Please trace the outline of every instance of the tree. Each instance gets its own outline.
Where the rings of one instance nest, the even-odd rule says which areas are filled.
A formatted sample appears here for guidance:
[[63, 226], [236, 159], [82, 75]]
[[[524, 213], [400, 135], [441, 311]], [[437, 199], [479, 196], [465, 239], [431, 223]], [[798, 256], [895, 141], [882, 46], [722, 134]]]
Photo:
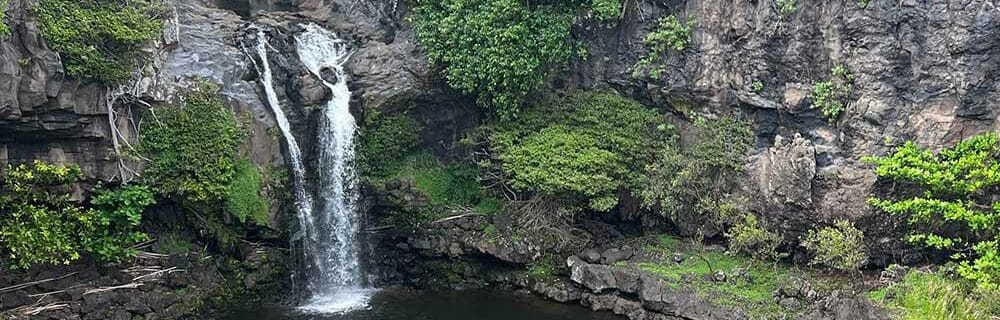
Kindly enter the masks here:
[[963, 277], [976, 281], [982, 288], [1000, 288], [1000, 252], [998, 244], [997, 233], [1000, 228], [1000, 202], [994, 196], [1000, 192], [1000, 140], [996, 133], [987, 133], [963, 140], [953, 147], [945, 149], [936, 154], [908, 141], [892, 154], [884, 157], [866, 157], [866, 161], [876, 165], [875, 173], [881, 178], [904, 182], [906, 187], [901, 194], [891, 198], [872, 198], [869, 202], [875, 207], [890, 214], [907, 216], [911, 231], [907, 240], [915, 244], [952, 252], [952, 258], [958, 262], [957, 270]]

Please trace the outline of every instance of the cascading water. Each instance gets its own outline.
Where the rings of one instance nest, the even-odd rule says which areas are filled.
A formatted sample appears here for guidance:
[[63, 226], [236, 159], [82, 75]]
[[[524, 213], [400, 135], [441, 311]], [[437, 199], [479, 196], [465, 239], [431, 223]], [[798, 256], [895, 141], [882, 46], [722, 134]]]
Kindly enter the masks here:
[[[297, 50], [301, 62], [332, 91], [332, 97], [326, 107], [319, 131], [317, 178], [319, 210], [301, 222], [309, 240], [305, 248], [315, 267], [315, 272], [309, 280], [309, 288], [314, 297], [303, 309], [321, 312], [338, 312], [365, 307], [372, 291], [364, 286], [365, 278], [361, 268], [359, 246], [360, 213], [357, 207], [358, 193], [354, 168], [354, 141], [356, 122], [349, 110], [350, 94], [343, 66], [351, 55], [347, 44], [332, 32], [313, 24], [303, 25], [305, 31], [296, 36]], [[332, 84], [323, 77], [323, 70], [331, 70], [336, 78]]]
[[[257, 28], [256, 54], [261, 62], [257, 65], [268, 103], [273, 111], [287, 143], [296, 182], [294, 186], [304, 252], [309, 263], [308, 288], [313, 297], [302, 309], [309, 312], [336, 313], [365, 308], [373, 290], [365, 287], [365, 278], [361, 268], [359, 246], [360, 213], [356, 206], [358, 195], [355, 173], [353, 169], [355, 121], [349, 110], [350, 95], [343, 67], [350, 55], [349, 47], [333, 33], [314, 24], [303, 25], [304, 31], [296, 37], [297, 51], [304, 66], [331, 90], [332, 98], [328, 103], [318, 129], [318, 152], [316, 171], [316, 197], [307, 192], [305, 181], [306, 177], [301, 152], [273, 87], [273, 76], [267, 53], [267, 39], [263, 30]], [[323, 70], [329, 70], [336, 78], [332, 84], [323, 77]]]
[[[254, 51], [260, 60], [260, 64], [250, 57], [259, 73], [268, 103], [274, 114], [279, 128], [286, 142], [293, 172], [293, 193], [295, 198], [297, 215], [300, 221], [307, 219], [313, 210], [313, 201], [304, 184], [305, 170], [302, 158], [302, 153], [296, 140], [292, 133], [290, 124], [281, 106], [273, 85], [272, 70], [268, 59], [266, 35], [262, 29], [252, 26], [251, 29], [256, 29], [256, 42]], [[245, 54], [252, 55], [247, 47], [243, 47]]]

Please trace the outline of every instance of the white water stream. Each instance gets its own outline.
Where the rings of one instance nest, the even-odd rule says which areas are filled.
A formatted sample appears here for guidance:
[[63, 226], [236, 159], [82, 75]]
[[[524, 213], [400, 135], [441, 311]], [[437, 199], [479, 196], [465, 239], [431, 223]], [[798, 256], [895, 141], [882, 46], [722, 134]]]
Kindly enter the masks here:
[[[318, 136], [316, 172], [308, 178], [315, 178], [316, 204], [303, 183], [307, 177], [303, 169], [301, 154], [273, 87], [272, 73], [267, 57], [266, 38], [262, 30], [258, 30], [257, 54], [261, 61], [261, 76], [268, 102], [274, 112], [287, 143], [296, 180], [295, 190], [299, 220], [304, 238], [303, 247], [307, 261], [311, 263], [308, 276], [308, 288], [312, 297], [301, 309], [309, 312], [338, 313], [365, 308], [374, 290], [366, 286], [360, 260], [359, 231], [362, 217], [357, 207], [358, 193], [354, 168], [354, 140], [356, 123], [349, 110], [350, 94], [343, 66], [350, 56], [349, 46], [332, 32], [313, 24], [303, 25], [305, 31], [295, 37], [299, 59], [311, 73], [323, 81], [332, 93], [317, 131]], [[324, 79], [324, 71], [336, 79]]]

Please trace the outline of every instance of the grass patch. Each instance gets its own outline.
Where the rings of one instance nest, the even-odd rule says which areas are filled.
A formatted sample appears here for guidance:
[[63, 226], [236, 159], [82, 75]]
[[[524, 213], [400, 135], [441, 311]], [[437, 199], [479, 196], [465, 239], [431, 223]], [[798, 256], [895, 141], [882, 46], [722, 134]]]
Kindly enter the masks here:
[[[671, 256], [675, 253], [683, 254], [685, 258], [680, 264], [667, 259], [658, 259], [662, 261], [639, 263], [638, 268], [662, 277], [667, 285], [676, 288], [686, 285], [695, 290], [699, 297], [718, 305], [743, 309], [754, 319], [763, 319], [778, 318], [786, 312], [773, 298], [774, 290], [789, 278], [791, 271], [788, 267], [781, 265], [755, 263], [748, 257], [731, 255], [721, 251], [702, 248], [698, 246], [683, 243], [680, 239], [668, 236], [660, 236], [655, 242], [645, 246], [644, 250], [663, 256]], [[722, 271], [730, 278], [722, 282], [712, 280], [712, 276], [718, 271]], [[739, 276], [739, 269], [745, 269], [748, 276]]]
[[404, 217], [404, 221], [415, 222], [431, 221], [443, 217], [451, 211], [470, 211], [481, 214], [492, 215], [500, 211], [504, 206], [504, 201], [486, 194], [479, 184], [478, 173], [475, 167], [463, 164], [450, 164], [442, 162], [432, 155], [427, 153], [417, 153], [391, 164], [386, 172], [389, 174], [374, 181], [375, 185], [384, 185], [392, 181], [411, 181], [420, 194], [426, 198], [429, 206], [405, 213], [412, 217]]
[[976, 289], [975, 285], [961, 279], [951, 278], [941, 274], [913, 271], [908, 274], [901, 283], [869, 292], [869, 297], [873, 300], [884, 304], [895, 312], [901, 320], [971, 320], [994, 319], [1000, 315], [1000, 292]]

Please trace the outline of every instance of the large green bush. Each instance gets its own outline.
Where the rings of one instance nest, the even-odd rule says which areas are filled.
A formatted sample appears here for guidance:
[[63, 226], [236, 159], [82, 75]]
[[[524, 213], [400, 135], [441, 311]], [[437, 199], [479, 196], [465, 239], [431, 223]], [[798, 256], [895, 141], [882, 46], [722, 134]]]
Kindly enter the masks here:
[[996, 133], [986, 133], [965, 140], [936, 154], [911, 142], [906, 143], [892, 154], [884, 157], [870, 157], [865, 160], [876, 165], [875, 172], [879, 177], [909, 183], [905, 185], [919, 190], [902, 190], [901, 195], [895, 198], [873, 198], [869, 201], [873, 206], [887, 213], [906, 215], [912, 232], [908, 240], [913, 243], [953, 252], [953, 257], [959, 264], [957, 271], [963, 276], [975, 281], [983, 288], [1000, 288], [1000, 251], [997, 234], [1000, 229], [1000, 201], [996, 201], [995, 195], [1000, 193], [1000, 139]]
[[234, 179], [239, 158], [238, 149], [247, 133], [232, 111], [223, 105], [216, 86], [206, 83], [185, 95], [181, 104], [154, 109], [146, 121], [141, 133], [140, 150], [150, 160], [144, 174], [147, 183], [159, 192], [176, 200], [197, 203], [214, 203], [225, 199], [230, 191], [230, 182]]
[[414, 7], [411, 19], [421, 44], [425, 47], [432, 62], [443, 67], [445, 76], [450, 86], [468, 94], [476, 95], [479, 105], [496, 110], [504, 119], [513, 116], [526, 97], [542, 88], [553, 68], [569, 61], [577, 52], [577, 47], [569, 38], [575, 10], [581, 6], [573, 1], [532, 4], [519, 0], [422, 0]]
[[640, 194], [646, 207], [661, 209], [662, 214], [679, 223], [708, 227], [715, 230], [723, 230], [721, 224], [727, 223], [741, 216], [741, 199], [730, 196], [736, 176], [743, 172], [747, 159], [747, 155], [754, 143], [754, 135], [750, 123], [731, 117], [725, 117], [715, 120], [696, 118], [689, 143], [684, 149], [675, 144], [660, 150], [654, 163], [649, 166], [643, 181], [645, 186]]
[[529, 108], [517, 120], [497, 124], [489, 138], [492, 149], [504, 172], [511, 176], [511, 183], [520, 190], [561, 196], [588, 198], [591, 209], [606, 211], [618, 204], [618, 191], [638, 188], [645, 166], [651, 162], [660, 146], [668, 141], [672, 131], [657, 112], [629, 99], [613, 94], [586, 92], [575, 92], [561, 98], [549, 99]]
[[116, 261], [134, 254], [130, 246], [146, 238], [137, 230], [143, 210], [154, 202], [151, 193], [146, 187], [131, 186], [99, 191], [92, 201], [93, 208], [85, 208], [72, 199], [72, 185], [84, 177], [76, 165], [60, 166], [37, 161], [30, 165], [9, 166], [0, 179], [0, 247], [16, 268], [26, 268], [39, 264], [67, 264], [79, 258], [82, 252], [87, 252], [104, 261]]
[[60, 54], [67, 72], [72, 76], [110, 83], [118, 83], [131, 79], [134, 71], [143, 64], [147, 57], [141, 52], [141, 48], [150, 41], [159, 37], [163, 29], [162, 6], [155, 0], [43, 0], [32, 10], [37, 16], [41, 32], [50, 46]]

